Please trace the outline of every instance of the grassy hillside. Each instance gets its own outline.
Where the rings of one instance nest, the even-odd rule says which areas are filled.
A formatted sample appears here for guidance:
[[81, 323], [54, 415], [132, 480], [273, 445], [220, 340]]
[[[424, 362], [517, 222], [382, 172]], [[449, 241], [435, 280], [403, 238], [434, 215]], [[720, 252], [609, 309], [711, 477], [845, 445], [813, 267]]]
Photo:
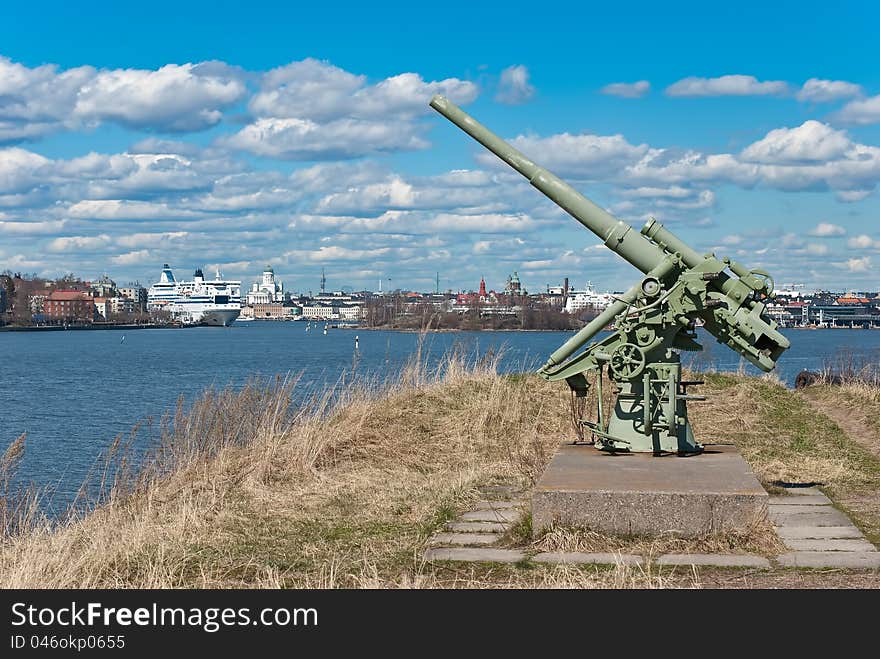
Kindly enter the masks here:
[[[456, 565], [434, 568], [420, 559], [429, 535], [481, 496], [478, 488], [500, 482], [527, 489], [540, 474], [559, 442], [571, 438], [568, 394], [565, 385], [547, 383], [533, 375], [499, 376], [494, 360], [467, 364], [453, 355], [432, 373], [417, 361], [392, 384], [350, 383], [298, 407], [289, 406], [296, 381], [256, 382], [239, 391], [212, 391], [159, 426], [157, 446], [145, 468], [135, 474], [121, 439], [110, 453], [108, 473], [97, 475], [103, 493], [94, 510], [54, 524], [39, 516], [32, 500], [6, 492], [5, 537], [0, 543], [0, 587], [520, 587], [525, 586], [640, 587], [701, 585], [700, 576], [688, 573], [659, 574], [649, 569]], [[711, 401], [691, 406], [694, 424], [702, 442], [735, 442], [768, 488], [776, 482], [819, 482], [841, 499], [880, 491], [880, 462], [801, 396], [772, 380], [708, 374], [706, 389]], [[880, 517], [875, 497], [858, 513], [859, 522], [875, 532]], [[12, 469], [23, 446], [17, 442], [2, 461], [6, 472]]]

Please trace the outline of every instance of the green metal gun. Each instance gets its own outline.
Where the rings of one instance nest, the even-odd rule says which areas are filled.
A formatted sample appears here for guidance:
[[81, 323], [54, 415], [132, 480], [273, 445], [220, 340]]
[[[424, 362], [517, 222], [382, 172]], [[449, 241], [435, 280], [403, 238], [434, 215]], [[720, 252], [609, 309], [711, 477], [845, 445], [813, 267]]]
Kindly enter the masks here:
[[[652, 218], [639, 232], [606, 212], [549, 171], [540, 167], [444, 97], [436, 95], [429, 105], [529, 180], [532, 185], [603, 240], [604, 244], [646, 275], [559, 348], [537, 372], [548, 381], [566, 380], [577, 400], [584, 401], [589, 389], [588, 374], [595, 376], [598, 403], [596, 421], [584, 420], [582, 403], [576, 415], [580, 436], [587, 427], [599, 448], [610, 451], [695, 453], [704, 448], [695, 441], [687, 415], [687, 401], [704, 399], [687, 393], [687, 386], [703, 383], [682, 381], [679, 350], [700, 350], [695, 328], [699, 322], [721, 343], [727, 345], [763, 371], [771, 371], [790, 343], [766, 313], [764, 299], [773, 297], [774, 282], [766, 271], [748, 268], [735, 261], [699, 254]], [[606, 425], [602, 401], [602, 377], [604, 368], [617, 387], [617, 400]], [[608, 337], [593, 341], [612, 322], [614, 331]]]

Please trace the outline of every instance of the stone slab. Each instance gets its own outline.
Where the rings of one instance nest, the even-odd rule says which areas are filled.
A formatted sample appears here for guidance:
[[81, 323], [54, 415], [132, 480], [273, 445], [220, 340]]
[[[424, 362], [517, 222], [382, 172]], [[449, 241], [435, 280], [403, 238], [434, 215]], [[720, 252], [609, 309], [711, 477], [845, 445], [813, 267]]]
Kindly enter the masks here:
[[484, 510], [488, 509], [492, 510], [513, 509], [518, 509], [524, 506], [525, 502], [516, 500], [504, 501], [487, 501], [479, 501], [474, 505], [474, 509], [479, 510]]
[[775, 525], [783, 527], [788, 526], [802, 527], [807, 526], [851, 526], [851, 520], [842, 512], [832, 507], [823, 507], [818, 510], [812, 507], [792, 506], [785, 506], [790, 510], [781, 511], [776, 507], [770, 509], [769, 515], [770, 519]]
[[545, 552], [534, 555], [531, 560], [538, 563], [559, 564], [584, 564], [639, 565], [643, 563], [643, 559], [639, 556], [630, 554], [602, 553], [570, 552]]
[[465, 521], [478, 521], [506, 523], [515, 522], [521, 515], [521, 511], [513, 509], [507, 510], [479, 510], [467, 512], [460, 516], [460, 520]]
[[524, 552], [507, 549], [475, 548], [436, 548], [427, 550], [424, 554], [425, 561], [454, 561], [515, 563], [523, 560], [527, 557]]
[[860, 530], [850, 524], [849, 526], [784, 526], [776, 527], [776, 532], [779, 537], [784, 540], [792, 539], [847, 539], [864, 538]]
[[798, 505], [802, 506], [831, 505], [831, 500], [823, 494], [818, 495], [805, 495], [795, 496], [791, 495], [775, 496], [769, 496], [769, 505]]
[[875, 569], [880, 568], [880, 552], [792, 552], [777, 557], [777, 562], [784, 567], [827, 568]]
[[654, 563], [661, 565], [689, 565], [723, 567], [749, 567], [767, 569], [771, 567], [769, 560], [763, 556], [751, 555], [719, 554], [696, 554], [668, 554], [658, 557]]
[[505, 523], [491, 522], [477, 522], [451, 522], [446, 525], [448, 530], [461, 533], [502, 533], [509, 529], [510, 525]]
[[462, 545], [466, 546], [473, 545], [487, 545], [492, 544], [498, 540], [501, 536], [500, 534], [490, 533], [437, 533], [431, 539], [431, 544], [452, 545]]
[[554, 525], [586, 527], [604, 532], [651, 535], [672, 531], [682, 536], [695, 536], [709, 532], [744, 528], [766, 516], [768, 496], [736, 448], [728, 445], [709, 445], [704, 453], [688, 457], [670, 456], [656, 457], [650, 454], [609, 454], [588, 446], [567, 444], [560, 447], [535, 488], [532, 498], [532, 524], [535, 535]]
[[784, 539], [786, 546], [797, 551], [816, 551], [873, 552], [877, 551], [875, 546], [865, 539], [861, 538], [859, 539]]

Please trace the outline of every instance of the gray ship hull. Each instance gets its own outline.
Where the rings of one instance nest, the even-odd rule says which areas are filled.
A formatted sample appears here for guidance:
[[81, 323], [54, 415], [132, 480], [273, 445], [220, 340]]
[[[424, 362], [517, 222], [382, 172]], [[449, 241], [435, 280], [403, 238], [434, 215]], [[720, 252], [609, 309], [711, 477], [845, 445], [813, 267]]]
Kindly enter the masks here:
[[211, 326], [217, 326], [228, 327], [237, 319], [240, 313], [240, 309], [212, 309], [214, 310], [205, 311], [200, 319], [199, 324]]

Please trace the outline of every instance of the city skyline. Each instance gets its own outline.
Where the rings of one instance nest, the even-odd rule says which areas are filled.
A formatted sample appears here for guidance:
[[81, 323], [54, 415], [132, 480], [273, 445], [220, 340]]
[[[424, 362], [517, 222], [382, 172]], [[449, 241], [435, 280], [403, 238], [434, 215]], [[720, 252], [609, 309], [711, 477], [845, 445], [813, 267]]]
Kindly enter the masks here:
[[[182, 272], [216, 267], [247, 284], [268, 264], [295, 290], [317, 290], [323, 267], [335, 277], [329, 288], [377, 289], [378, 282], [432, 291], [439, 271], [441, 290], [473, 290], [481, 276], [498, 283], [517, 270], [526, 289], [538, 292], [567, 278], [577, 288], [590, 279], [602, 290], [622, 290], [637, 274], [592, 235], [426, 106], [433, 93], [445, 93], [481, 121], [619, 217], [637, 226], [653, 215], [695, 248], [765, 268], [781, 283], [864, 290], [880, 289], [880, 198], [880, 82], [870, 39], [879, 11], [865, 2], [835, 8], [748, 4], [710, 11], [696, 2], [669, 7], [569, 8], [568, 37], [539, 21], [524, 21], [516, 4], [436, 10], [352, 5], [329, 16], [316, 9], [250, 3], [248, 10], [225, 4], [159, 4], [148, 17], [102, 3], [4, 8], [0, 32], [0, 268], [52, 277], [71, 271], [92, 279], [111, 271], [117, 280], [151, 282], [166, 261]], [[24, 23], [43, 26], [40, 39], [15, 27]], [[573, 40], [588, 25], [589, 40]]]

